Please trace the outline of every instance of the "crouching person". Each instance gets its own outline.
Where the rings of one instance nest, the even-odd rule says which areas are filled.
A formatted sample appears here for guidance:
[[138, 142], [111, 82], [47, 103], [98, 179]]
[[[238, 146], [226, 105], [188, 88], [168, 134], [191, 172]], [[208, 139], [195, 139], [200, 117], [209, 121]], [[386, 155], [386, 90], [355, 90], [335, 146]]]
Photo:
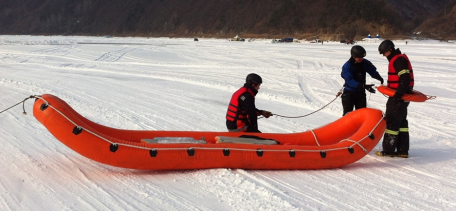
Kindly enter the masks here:
[[271, 112], [257, 109], [255, 105], [255, 97], [258, 92], [262, 83], [262, 79], [258, 74], [252, 73], [246, 77], [246, 81], [243, 87], [242, 87], [233, 94], [230, 102], [228, 106], [226, 117], [226, 123], [228, 131], [233, 132], [255, 132], [259, 133], [262, 132], [258, 130], [257, 117], [263, 115], [266, 119], [273, 115]]

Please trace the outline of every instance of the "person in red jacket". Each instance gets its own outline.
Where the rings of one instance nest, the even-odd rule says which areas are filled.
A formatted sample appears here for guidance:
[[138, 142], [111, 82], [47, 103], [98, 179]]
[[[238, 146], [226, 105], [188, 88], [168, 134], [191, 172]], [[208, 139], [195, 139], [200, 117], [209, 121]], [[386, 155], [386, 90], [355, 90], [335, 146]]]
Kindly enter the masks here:
[[414, 79], [413, 70], [410, 61], [406, 55], [402, 53], [399, 49], [395, 49], [394, 43], [390, 40], [385, 40], [380, 44], [378, 49], [380, 54], [382, 54], [389, 60], [387, 86], [390, 88], [395, 89], [395, 93], [393, 97], [389, 97], [386, 106], [385, 118], [386, 120], [386, 128], [382, 145], [384, 151], [377, 151], [375, 155], [382, 156], [397, 157], [408, 158], [409, 144], [409, 131], [407, 117], [408, 107], [410, 102], [402, 100], [402, 96], [405, 94], [411, 94], [414, 86]]
[[257, 121], [257, 117], [261, 115], [267, 118], [273, 115], [271, 112], [257, 109], [255, 105], [255, 97], [259, 90], [262, 83], [262, 79], [258, 74], [252, 73], [246, 77], [246, 81], [243, 87], [242, 87], [233, 94], [229, 104], [226, 116], [226, 124], [228, 131], [233, 132], [255, 132], [262, 133], [258, 129]]

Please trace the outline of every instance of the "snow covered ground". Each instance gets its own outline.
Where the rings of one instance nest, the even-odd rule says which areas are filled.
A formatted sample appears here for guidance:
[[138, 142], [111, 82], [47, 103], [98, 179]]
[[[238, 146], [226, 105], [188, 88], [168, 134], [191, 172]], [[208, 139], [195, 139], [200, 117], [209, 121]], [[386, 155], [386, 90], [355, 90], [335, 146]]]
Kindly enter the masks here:
[[[29, 115], [23, 115], [21, 105], [0, 114], [0, 210], [456, 210], [456, 204], [456, 77], [456, 44], [433, 41], [397, 41], [396, 45], [410, 57], [415, 73], [415, 88], [429, 95], [436, 95], [437, 99], [423, 103], [411, 103], [409, 110], [411, 141], [410, 159], [376, 157], [373, 151], [357, 162], [339, 169], [325, 170], [284, 170], [278, 171], [260, 170], [222, 169], [179, 171], [141, 171], [117, 168], [97, 163], [79, 155], [56, 140], [32, 115], [32, 100], [26, 102], [25, 108]], [[313, 44], [307, 43], [272, 43], [268, 40], [256, 40], [252, 42], [230, 42], [218, 39], [202, 39], [195, 43], [193, 39], [72, 37], [56, 36], [0, 36], [0, 110], [4, 110], [29, 96], [48, 93], [58, 96], [87, 118], [104, 125], [123, 129], [154, 130], [225, 131], [225, 114], [230, 97], [243, 83], [247, 74], [255, 72], [264, 78], [257, 100], [257, 107], [280, 115], [299, 116], [315, 111], [334, 99], [344, 81], [340, 76], [341, 67], [349, 58], [351, 45], [336, 43]], [[275, 117], [259, 120], [260, 131], [284, 133], [303, 131], [324, 125], [337, 119], [342, 115], [341, 103], [339, 98], [325, 109], [306, 118], [290, 119]], [[367, 57], [387, 80], [387, 60], [377, 53], [378, 43], [359, 43], [367, 49]], [[387, 98], [378, 93], [369, 96], [368, 106], [384, 111]], [[379, 83], [368, 76], [368, 82]], [[374, 150], [381, 150], [381, 141]]]

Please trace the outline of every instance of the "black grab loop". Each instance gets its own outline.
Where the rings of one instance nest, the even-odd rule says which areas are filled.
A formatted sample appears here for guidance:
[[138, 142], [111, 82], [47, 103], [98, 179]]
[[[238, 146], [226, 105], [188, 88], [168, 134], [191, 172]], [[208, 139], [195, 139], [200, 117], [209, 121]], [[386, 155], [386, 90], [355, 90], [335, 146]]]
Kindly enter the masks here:
[[354, 148], [350, 147], [349, 146], [348, 150], [350, 153], [351, 154], [355, 153], [354, 152]]
[[256, 153], [258, 157], [262, 157], [263, 155], [263, 153], [262, 149], [257, 149]]
[[112, 152], [116, 152], [118, 149], [118, 145], [116, 144], [111, 144], [110, 147], [110, 151]]
[[321, 158], [326, 158], [326, 154], [327, 155], [325, 151], [321, 151], [320, 154]]
[[47, 109], [49, 105], [45, 103], [43, 103], [42, 105], [41, 103], [40, 110], [43, 111]]
[[289, 150], [289, 156], [291, 157], [295, 157], [296, 153], [294, 150]]
[[369, 134], [368, 137], [372, 140], [374, 140], [375, 139], [375, 135], [373, 134]]
[[224, 156], [229, 156], [230, 154], [230, 150], [228, 149], [223, 149], [223, 152]]
[[151, 149], [149, 152], [150, 156], [152, 157], [156, 157], [158, 153], [159, 152], [155, 149]]
[[195, 152], [196, 151], [192, 148], [190, 148], [187, 150], [187, 154], [190, 156], [194, 156]]
[[79, 135], [82, 131], [83, 129], [81, 127], [77, 126], [74, 127], [72, 132], [74, 133], [72, 134]]

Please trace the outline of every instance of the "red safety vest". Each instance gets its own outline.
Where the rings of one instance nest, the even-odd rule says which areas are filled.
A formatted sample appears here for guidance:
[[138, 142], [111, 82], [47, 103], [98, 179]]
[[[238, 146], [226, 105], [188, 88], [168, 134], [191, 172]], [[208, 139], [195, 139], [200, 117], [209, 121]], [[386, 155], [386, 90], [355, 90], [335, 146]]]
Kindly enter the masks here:
[[[408, 64], [408, 68], [410, 72], [411, 81], [410, 82], [409, 87], [413, 87], [414, 83], [414, 79], [412, 67], [410, 61], [406, 55], [404, 54], [399, 54], [395, 56], [394, 56], [389, 63], [388, 68], [388, 76], [387, 85], [388, 87], [393, 89], [397, 89], [399, 84], [399, 78], [398, 74], [395, 69], [393, 64], [397, 58], [402, 57], [406, 59]], [[403, 70], [398, 70], [401, 71]]]
[[245, 121], [247, 121], [247, 116], [245, 112], [245, 110], [241, 110], [238, 106], [239, 106], [239, 97], [246, 92], [250, 93], [254, 98], [255, 96], [252, 90], [245, 88], [247, 87], [242, 87], [234, 93], [230, 101], [227, 112], [226, 117], [227, 120], [233, 121], [237, 121], [238, 128], [245, 126], [244, 120]]

